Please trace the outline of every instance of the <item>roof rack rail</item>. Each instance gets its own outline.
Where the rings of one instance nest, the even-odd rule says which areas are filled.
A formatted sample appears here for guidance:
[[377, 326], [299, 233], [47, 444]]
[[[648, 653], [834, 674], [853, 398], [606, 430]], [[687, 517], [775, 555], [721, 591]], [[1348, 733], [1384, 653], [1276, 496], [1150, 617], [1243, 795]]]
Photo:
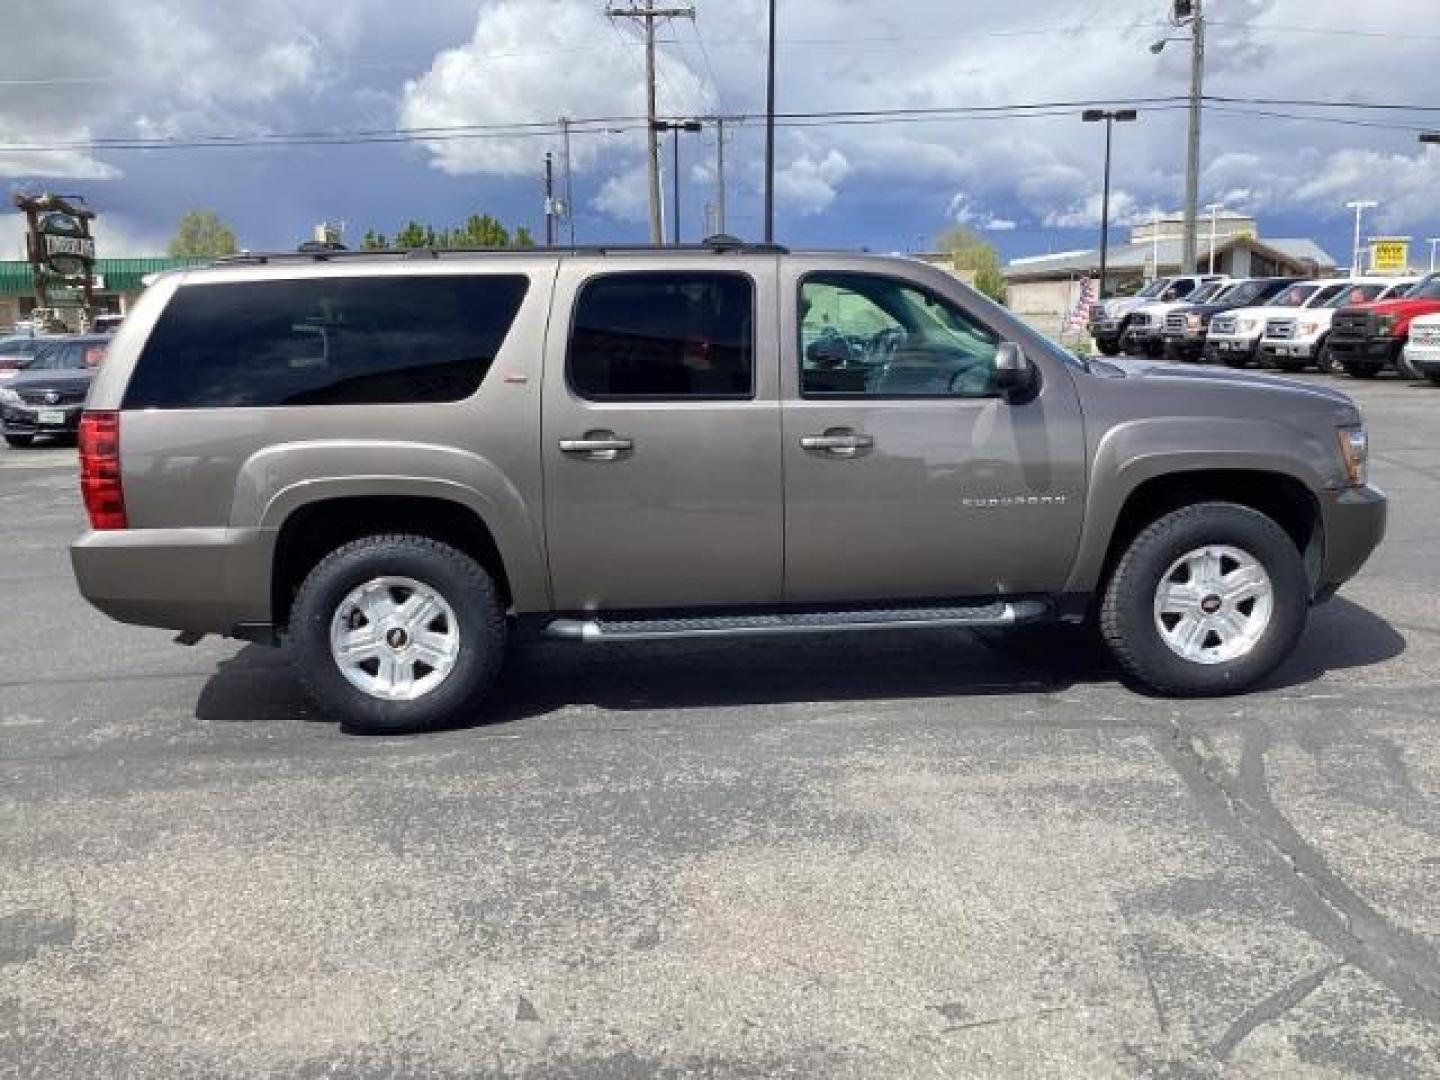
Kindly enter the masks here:
[[359, 258], [437, 259], [446, 255], [485, 254], [503, 254], [519, 256], [538, 254], [679, 253], [788, 254], [788, 249], [781, 245], [747, 242], [721, 233], [694, 244], [661, 245], [625, 243], [615, 244], [561, 245], [524, 248], [482, 246], [446, 248], [319, 249], [267, 252], [242, 252], [216, 258], [213, 265], [264, 265], [269, 263], [302, 261], [321, 262]]

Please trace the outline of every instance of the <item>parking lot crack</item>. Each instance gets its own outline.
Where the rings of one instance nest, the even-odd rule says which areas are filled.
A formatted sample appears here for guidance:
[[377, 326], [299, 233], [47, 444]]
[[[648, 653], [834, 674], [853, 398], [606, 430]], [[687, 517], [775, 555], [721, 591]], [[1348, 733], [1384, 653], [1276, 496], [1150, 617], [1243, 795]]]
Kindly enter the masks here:
[[1320, 987], [1328, 976], [1342, 966], [1344, 962], [1337, 962], [1325, 966], [1290, 983], [1248, 1009], [1232, 1023], [1213, 1049], [1214, 1056], [1223, 1061], [1227, 1060], [1239, 1044], [1260, 1026], [1279, 1020], [1300, 1004]]
[[1168, 732], [1156, 741], [1159, 749], [1202, 802], [1202, 808], [1257, 854], [1265, 855], [1290, 886], [1291, 896], [1310, 917], [1304, 928], [1348, 963], [1375, 979], [1431, 1021], [1440, 1023], [1440, 962], [1430, 944], [1418, 935], [1390, 922], [1344, 881], [1275, 806], [1266, 777], [1264, 756], [1270, 735], [1260, 728], [1247, 731], [1238, 768], [1234, 775], [1178, 718], [1168, 720]]

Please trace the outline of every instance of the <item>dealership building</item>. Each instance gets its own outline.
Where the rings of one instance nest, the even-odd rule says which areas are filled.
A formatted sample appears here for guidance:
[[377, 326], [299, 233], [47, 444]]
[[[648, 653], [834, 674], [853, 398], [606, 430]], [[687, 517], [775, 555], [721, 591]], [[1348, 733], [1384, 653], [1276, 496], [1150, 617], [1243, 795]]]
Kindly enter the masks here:
[[[1323, 277], [1336, 274], [1337, 261], [1310, 238], [1262, 238], [1256, 218], [1234, 213], [1221, 213], [1215, 217], [1213, 234], [1214, 272], [1234, 277], [1259, 276], [1290, 276]], [[1007, 304], [1014, 312], [1047, 332], [1057, 332], [1079, 299], [1082, 280], [1099, 276], [1099, 248], [1020, 258], [1002, 268], [1007, 287]], [[1135, 292], [1149, 278], [1182, 274], [1184, 217], [1177, 214], [1132, 227], [1128, 243], [1110, 245], [1107, 261], [1107, 295]], [[1210, 271], [1212, 243], [1211, 218], [1206, 214], [1197, 222], [1199, 266], [1202, 272]]]
[[[143, 290], [145, 277], [152, 274], [209, 263], [214, 260], [189, 258], [142, 257], [138, 258], [102, 258], [95, 261], [92, 273], [92, 288], [95, 307], [102, 313], [124, 314]], [[24, 260], [0, 260], [0, 330], [29, 319], [38, 302], [32, 266]], [[79, 328], [80, 289], [57, 290], [51, 285], [51, 304], [59, 308], [72, 328]]]

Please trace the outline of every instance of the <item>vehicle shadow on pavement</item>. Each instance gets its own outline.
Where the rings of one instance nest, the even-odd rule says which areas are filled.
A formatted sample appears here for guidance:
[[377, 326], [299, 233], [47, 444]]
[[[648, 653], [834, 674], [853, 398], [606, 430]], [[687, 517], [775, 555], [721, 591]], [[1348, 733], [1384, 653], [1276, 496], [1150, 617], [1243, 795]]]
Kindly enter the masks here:
[[[1056, 693], [1081, 685], [1119, 681], [1119, 674], [1098, 640], [1064, 628], [1034, 628], [1039, 632], [985, 637], [963, 630], [905, 631], [809, 637], [580, 646], [518, 635], [491, 703], [460, 728], [519, 722], [580, 705], [615, 711], [630, 711]], [[285, 652], [252, 644], [219, 665], [197, 700], [197, 718], [209, 723], [258, 723], [325, 719], [305, 700]], [[1405, 651], [1407, 641], [1377, 614], [1338, 598], [1316, 610], [1296, 652], [1261, 688], [1275, 690], [1311, 682], [1327, 672], [1365, 667], [1387, 661]]]

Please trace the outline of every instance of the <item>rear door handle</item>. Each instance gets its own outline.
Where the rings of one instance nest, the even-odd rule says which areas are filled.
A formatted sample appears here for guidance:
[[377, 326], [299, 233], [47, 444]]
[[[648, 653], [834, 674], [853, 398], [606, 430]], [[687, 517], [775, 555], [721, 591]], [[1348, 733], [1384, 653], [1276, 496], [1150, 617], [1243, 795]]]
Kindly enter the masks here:
[[856, 456], [860, 451], [872, 449], [875, 442], [871, 436], [850, 431], [832, 429], [822, 434], [801, 436], [800, 444], [803, 449], [825, 453], [833, 456], [848, 457]]
[[633, 441], [627, 438], [619, 437], [610, 432], [588, 432], [581, 438], [561, 439], [558, 444], [561, 452], [568, 455], [586, 457], [596, 460], [613, 460], [633, 449]]

